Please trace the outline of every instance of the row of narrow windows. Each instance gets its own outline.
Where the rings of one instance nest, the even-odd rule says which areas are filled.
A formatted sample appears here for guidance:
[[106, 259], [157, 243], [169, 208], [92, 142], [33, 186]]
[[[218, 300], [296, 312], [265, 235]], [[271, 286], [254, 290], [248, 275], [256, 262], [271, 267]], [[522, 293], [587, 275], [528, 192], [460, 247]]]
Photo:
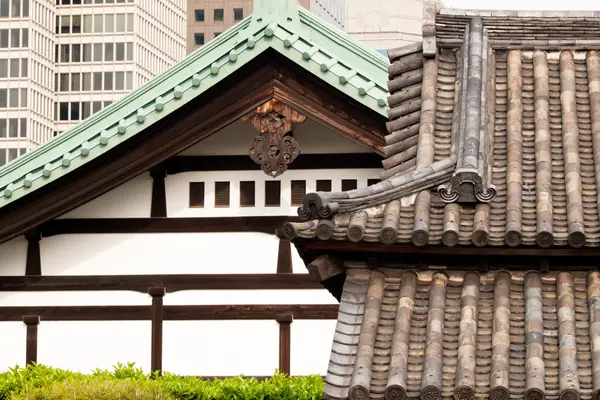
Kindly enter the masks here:
[[[221, 208], [226, 208], [231, 206], [231, 186], [229, 181], [221, 181], [219, 182], [214, 182], [214, 207]], [[240, 207], [256, 207], [256, 188], [255, 181], [240, 181], [239, 190]], [[281, 206], [281, 181], [265, 181], [265, 207], [277, 207]], [[194, 208], [203, 208], [205, 205], [205, 191], [206, 187], [205, 182], [190, 182], [189, 191], [189, 207]], [[304, 197], [306, 193], [306, 180], [291, 180], [291, 206], [301, 206]], [[330, 192], [332, 188], [332, 180], [316, 180], [316, 191]], [[341, 182], [341, 190], [344, 191], [352, 190], [357, 188], [357, 179], [343, 179]], [[370, 179], [366, 182], [370, 186], [380, 181], [377, 179]]]

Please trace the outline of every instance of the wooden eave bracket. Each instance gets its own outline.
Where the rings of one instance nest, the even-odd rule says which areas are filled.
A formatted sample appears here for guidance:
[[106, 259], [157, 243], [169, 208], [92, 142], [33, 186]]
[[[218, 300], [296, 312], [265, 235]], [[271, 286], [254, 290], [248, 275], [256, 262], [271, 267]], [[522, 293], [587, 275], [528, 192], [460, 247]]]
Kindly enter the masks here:
[[429, 0], [423, 4], [423, 23], [422, 27], [423, 55], [426, 58], [435, 58], [437, 53], [436, 34], [436, 20], [437, 6], [433, 1]]
[[310, 275], [311, 275], [318, 279], [327, 290], [340, 302], [346, 275], [345, 270], [341, 259], [327, 255], [321, 255], [306, 266]]
[[327, 255], [321, 255], [311, 262], [307, 267], [309, 274], [313, 275], [322, 282], [337, 275], [346, 273], [342, 265], [342, 261], [338, 258]]

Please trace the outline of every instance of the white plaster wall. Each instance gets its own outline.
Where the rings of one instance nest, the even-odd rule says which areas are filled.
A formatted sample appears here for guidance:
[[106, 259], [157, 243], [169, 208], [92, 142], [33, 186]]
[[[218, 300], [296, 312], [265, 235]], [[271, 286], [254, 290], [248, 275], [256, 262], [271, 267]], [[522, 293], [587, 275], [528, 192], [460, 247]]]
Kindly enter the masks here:
[[21, 292], [11, 291], [9, 292], [0, 292], [0, 307], [17, 307], [50, 306], [118, 306], [151, 305], [151, 298], [148, 294], [130, 291], [68, 291], [46, 292]]
[[[355, 153], [370, 153], [368, 149], [346, 138], [313, 120], [307, 118], [303, 124], [294, 125], [294, 137], [299, 143], [301, 150], [301, 154]], [[250, 124], [240, 121], [233, 123], [181, 153], [179, 155], [247, 155], [249, 146], [253, 140], [259, 133]]]
[[150, 217], [152, 185], [152, 179], [147, 171], [146, 172], [89, 202], [63, 215], [58, 218], [137, 218]]
[[[171, 217], [269, 216], [276, 216], [281, 215], [296, 216], [298, 205], [291, 206], [291, 180], [306, 180], [306, 193], [316, 192], [316, 180], [332, 180], [332, 191], [341, 191], [341, 179], [356, 179], [358, 188], [366, 187], [368, 179], [379, 179], [381, 169], [333, 169], [331, 170], [289, 170], [274, 180], [281, 180], [281, 198], [280, 207], [265, 206], [265, 180], [272, 180], [262, 171], [215, 171], [187, 172], [166, 177], [167, 215]], [[216, 181], [230, 181], [230, 208], [214, 207], [215, 198], [214, 189]], [[189, 186], [190, 182], [205, 182], [205, 199], [203, 208], [189, 208]], [[240, 207], [240, 181], [255, 181], [255, 207]]]
[[205, 290], [181, 291], [167, 294], [164, 298], [164, 305], [194, 305], [253, 304], [283, 304], [287, 305], [304, 304], [338, 304], [337, 300], [325, 289], [307, 289], [299, 290]]
[[118, 362], [135, 362], [137, 367], [142, 367], [146, 372], [150, 372], [151, 340], [151, 321], [90, 321], [68, 322], [42, 321], [38, 327], [38, 362], [55, 367], [85, 372], [92, 372], [95, 368], [110, 369]]
[[207, 375], [226, 376], [243, 374], [248, 375], [272, 375], [278, 365], [278, 351], [279, 329], [276, 321], [258, 321], [248, 320], [246, 321], [165, 321], [163, 329], [164, 346], [163, 351], [163, 367], [165, 371], [186, 375]]
[[[275, 321], [238, 321], [165, 321], [163, 328], [163, 370], [186, 375], [271, 375], [278, 365], [279, 328]], [[151, 322], [147, 321], [89, 321], [67, 322], [41, 321], [38, 333], [38, 361], [47, 365], [84, 372], [89, 372], [96, 368], [110, 368], [118, 362], [134, 362], [148, 372], [150, 365]], [[165, 294], [164, 305], [239, 304], [337, 304], [336, 300], [324, 289], [309, 290], [277, 290], [185, 291]], [[326, 374], [335, 321], [295, 320], [291, 326], [292, 349], [291, 358], [292, 375]], [[37, 306], [151, 305], [151, 298], [147, 294], [123, 291], [98, 291], [94, 292], [0, 292], [0, 306]], [[2, 340], [0, 344], [0, 372], [12, 366], [24, 364], [26, 328], [22, 322], [1, 322]]]
[[21, 322], [0, 322], [0, 372], [6, 371], [7, 369], [17, 365], [22, 366], [25, 364], [26, 332], [26, 326]]
[[[278, 239], [273, 235], [257, 233], [182, 233], [178, 234], [105, 234], [59, 235], [42, 239], [40, 245], [43, 275], [181, 274], [276, 273]], [[274, 321], [166, 321], [164, 327], [164, 370], [189, 375], [271, 375], [278, 365], [279, 325]], [[264, 207], [264, 181], [269, 178], [259, 171], [192, 172], [169, 176], [166, 180], [168, 215], [172, 217], [199, 217], [198, 224], [202, 223], [201, 217], [279, 215], [296, 215], [296, 206], [291, 206], [291, 180], [307, 180], [307, 192], [316, 190], [316, 179], [332, 179], [332, 190], [341, 190], [341, 179], [358, 179], [358, 187], [367, 186], [367, 179], [378, 179], [380, 170], [348, 169], [344, 170], [304, 171], [289, 170], [282, 177], [282, 199], [280, 207]], [[58, 322], [42, 321], [39, 326], [38, 361], [52, 366], [88, 372], [96, 368], [110, 368], [118, 362], [134, 362], [148, 372], [150, 364], [151, 322], [147, 321]], [[337, 304], [336, 300], [324, 289], [311, 290], [217, 291], [186, 291], [168, 294], [164, 298], [165, 305], [240, 304]], [[65, 215], [60, 218], [106, 218], [149, 217], [152, 181], [147, 172]], [[0, 306], [48, 306], [151, 305], [151, 299], [147, 294], [122, 291], [99, 292], [0, 292]], [[325, 374], [327, 366], [335, 321], [297, 321], [292, 323], [292, 374]], [[295, 131], [304, 153], [350, 153], [366, 152], [363, 148], [312, 121], [308, 120]], [[247, 154], [247, 144], [258, 134], [244, 123], [238, 122], [185, 152], [189, 155]], [[15, 364], [24, 364], [26, 328], [22, 322], [0, 323], [1, 338], [0, 345], [0, 372]], [[23, 275], [25, 271], [27, 241], [20, 237], [0, 245], [0, 275]], [[239, 208], [239, 181], [252, 180], [256, 182], [256, 208]], [[231, 181], [231, 207], [214, 209], [214, 181]], [[206, 182], [205, 208], [189, 208], [189, 184], [192, 180]], [[304, 264], [292, 245], [294, 273], [307, 273]]]
[[[43, 275], [104, 275], [127, 274], [193, 274], [276, 273], [278, 247], [278, 239], [273, 235], [261, 233], [244, 232], [242, 233], [188, 233], [166, 234], [104, 234], [60, 235], [44, 238], [40, 242]], [[308, 273], [294, 247], [292, 245], [294, 272]]]
[[6, 276], [13, 275], [24, 275], [26, 266], [27, 248], [28, 243], [24, 236], [20, 236], [6, 242], [0, 244], [0, 275]]
[[315, 374], [326, 375], [336, 324], [336, 320], [294, 320], [291, 325], [291, 338], [290, 371], [291, 375], [304, 375]]
[[423, 0], [405, 0], [401, 1], [387, 0], [346, 0], [346, 31], [355, 38], [377, 50], [384, 50], [401, 46], [421, 40], [422, 30], [422, 18]]

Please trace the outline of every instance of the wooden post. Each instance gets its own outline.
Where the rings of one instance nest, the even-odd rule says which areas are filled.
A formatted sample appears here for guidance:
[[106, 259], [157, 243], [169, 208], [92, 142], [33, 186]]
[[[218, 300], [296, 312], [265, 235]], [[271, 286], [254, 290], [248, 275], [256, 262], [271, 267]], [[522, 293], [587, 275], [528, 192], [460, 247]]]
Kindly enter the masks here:
[[164, 287], [152, 287], [147, 291], [152, 297], [152, 325], [151, 354], [151, 371], [153, 372], [158, 371], [159, 375], [162, 375], [162, 344], [163, 322], [163, 300], [166, 290]]
[[41, 276], [41, 261], [40, 246], [39, 244], [41, 237], [40, 231], [34, 230], [25, 234], [25, 236], [28, 242], [26, 264], [26, 269], [25, 274], [28, 275]]
[[27, 325], [26, 338], [26, 365], [37, 363], [37, 353], [38, 331], [38, 327], [40, 320], [40, 316], [23, 316], [23, 322]]
[[277, 230], [276, 234], [279, 239], [278, 255], [277, 264], [277, 273], [293, 273], [292, 264], [292, 260], [291, 243], [289, 239], [285, 237], [284, 233]]
[[291, 324], [293, 321], [293, 314], [289, 313], [284, 314], [277, 314], [276, 319], [279, 324], [279, 371], [287, 375], [290, 375], [291, 367]]
[[151, 206], [151, 217], [155, 218], [160, 217], [167, 217], [166, 196], [165, 180], [166, 174], [166, 170], [163, 165], [150, 170], [150, 174], [153, 179], [152, 189]]

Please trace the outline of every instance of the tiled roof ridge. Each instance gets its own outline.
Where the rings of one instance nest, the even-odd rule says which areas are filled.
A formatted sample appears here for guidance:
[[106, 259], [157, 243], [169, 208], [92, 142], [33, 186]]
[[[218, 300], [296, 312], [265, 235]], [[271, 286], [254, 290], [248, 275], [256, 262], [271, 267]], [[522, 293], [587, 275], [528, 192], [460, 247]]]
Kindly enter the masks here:
[[403, 174], [400, 174], [364, 188], [338, 192], [316, 192], [305, 195], [302, 206], [298, 208], [298, 214], [304, 221], [313, 218], [329, 218], [340, 212], [352, 212], [377, 205], [415, 193], [421, 190], [435, 186], [438, 182], [447, 180], [453, 171], [456, 164], [456, 157], [452, 156]]
[[596, 371], [600, 358], [600, 313], [600, 272], [577, 270], [545, 272], [500, 270], [481, 272], [463, 270], [441, 271], [379, 267], [370, 270], [364, 262], [345, 262], [346, 274], [324, 390], [326, 399], [374, 399], [401, 400], [408, 398], [473, 400], [477, 398], [537, 400], [541, 398], [556, 399], [597, 399], [600, 394], [600, 375]]
[[442, 16], [469, 17], [492, 17], [505, 18], [509, 17], [532, 18], [600, 18], [600, 11], [596, 10], [514, 10], [492, 9], [467, 9], [442, 7], [438, 7], [437, 13]]
[[346, 38], [333, 27], [301, 8], [295, 15], [277, 15], [271, 19], [251, 15], [146, 84], [57, 137], [0, 169], [0, 207], [5, 205], [34, 190], [49, 183], [113, 148], [180, 107], [220, 81], [260, 53], [269, 48], [273, 48], [338, 89], [379, 113], [385, 115], [387, 111], [385, 73], [388, 65], [371, 49], [369, 58], [367, 49]]
[[599, 46], [598, 32], [600, 32], [600, 11], [541, 11], [507, 10], [470, 10], [442, 8], [437, 10], [433, 30], [436, 44], [441, 47], [453, 47], [460, 46], [465, 29], [471, 19], [476, 18], [481, 18], [485, 29], [489, 37], [490, 44], [495, 48], [508, 48], [551, 49], [557, 50], [569, 48], [576, 48], [585, 49]]

